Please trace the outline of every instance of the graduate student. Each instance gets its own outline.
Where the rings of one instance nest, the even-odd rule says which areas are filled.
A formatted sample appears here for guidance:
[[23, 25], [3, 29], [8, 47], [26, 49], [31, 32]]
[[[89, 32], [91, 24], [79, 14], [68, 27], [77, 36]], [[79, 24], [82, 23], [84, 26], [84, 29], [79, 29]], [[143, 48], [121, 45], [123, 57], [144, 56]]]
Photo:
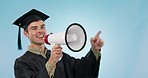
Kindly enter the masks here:
[[[80, 58], [82, 59], [77, 59], [63, 52], [61, 46], [57, 44], [54, 45], [50, 50], [46, 48], [46, 47], [44, 44], [44, 36], [47, 35], [46, 29], [47, 25], [43, 22], [50, 17], [49, 16], [39, 10], [33, 9], [23, 15], [15, 21], [14, 22], [13, 24], [19, 27], [18, 38], [18, 43], [19, 49], [23, 48], [21, 46], [20, 31], [22, 27], [24, 30], [24, 35], [29, 39], [30, 43], [28, 46], [28, 48], [25, 53], [21, 56], [15, 59], [14, 70], [15, 78], [98, 78], [99, 69], [101, 56], [100, 52], [103, 45], [104, 45], [104, 41], [99, 37], [100, 32], [98, 32], [95, 36], [91, 38], [90, 42], [91, 46], [90, 49], [86, 55], [87, 56]], [[54, 26], [50, 26], [48, 27], [52, 27]], [[61, 59], [61, 60], [58, 59], [62, 58]]]

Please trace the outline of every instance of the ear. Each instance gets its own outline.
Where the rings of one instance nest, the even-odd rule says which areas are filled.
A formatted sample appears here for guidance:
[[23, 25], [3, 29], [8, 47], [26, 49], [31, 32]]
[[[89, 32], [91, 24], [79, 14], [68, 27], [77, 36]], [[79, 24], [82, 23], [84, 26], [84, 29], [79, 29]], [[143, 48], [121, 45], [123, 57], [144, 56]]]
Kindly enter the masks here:
[[27, 37], [29, 37], [29, 35], [28, 31], [24, 30], [24, 35]]

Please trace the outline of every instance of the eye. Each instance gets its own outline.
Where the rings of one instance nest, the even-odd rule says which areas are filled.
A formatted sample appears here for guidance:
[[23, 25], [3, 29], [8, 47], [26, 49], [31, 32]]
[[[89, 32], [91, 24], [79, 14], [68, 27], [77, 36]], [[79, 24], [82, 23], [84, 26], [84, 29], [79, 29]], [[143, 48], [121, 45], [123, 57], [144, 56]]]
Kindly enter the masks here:
[[33, 26], [32, 28], [31, 26], [31, 30], [37, 30], [37, 26]]
[[42, 26], [41, 29], [44, 29], [45, 27], [46, 26]]
[[41, 29], [45, 29], [45, 25], [43, 25], [42, 24]]

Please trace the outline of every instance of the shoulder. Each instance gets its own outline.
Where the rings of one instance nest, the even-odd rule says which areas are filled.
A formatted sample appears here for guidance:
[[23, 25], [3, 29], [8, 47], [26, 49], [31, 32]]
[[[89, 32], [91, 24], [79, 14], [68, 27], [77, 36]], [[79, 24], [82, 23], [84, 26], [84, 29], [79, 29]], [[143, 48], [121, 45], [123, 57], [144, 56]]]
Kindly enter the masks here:
[[23, 55], [17, 58], [16, 61], [27, 61], [28, 59], [32, 59], [38, 55], [33, 53], [32, 53], [28, 51], [26, 51]]

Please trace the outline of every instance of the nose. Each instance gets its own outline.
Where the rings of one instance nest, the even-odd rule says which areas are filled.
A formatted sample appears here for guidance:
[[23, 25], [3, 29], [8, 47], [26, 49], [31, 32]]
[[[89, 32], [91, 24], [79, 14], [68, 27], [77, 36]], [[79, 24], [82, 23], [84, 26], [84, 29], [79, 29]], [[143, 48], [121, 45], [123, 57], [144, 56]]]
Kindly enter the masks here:
[[38, 28], [37, 33], [40, 34], [46, 34], [46, 29], [40, 28]]
[[43, 32], [43, 30], [44, 29], [38, 28], [37, 32]]

